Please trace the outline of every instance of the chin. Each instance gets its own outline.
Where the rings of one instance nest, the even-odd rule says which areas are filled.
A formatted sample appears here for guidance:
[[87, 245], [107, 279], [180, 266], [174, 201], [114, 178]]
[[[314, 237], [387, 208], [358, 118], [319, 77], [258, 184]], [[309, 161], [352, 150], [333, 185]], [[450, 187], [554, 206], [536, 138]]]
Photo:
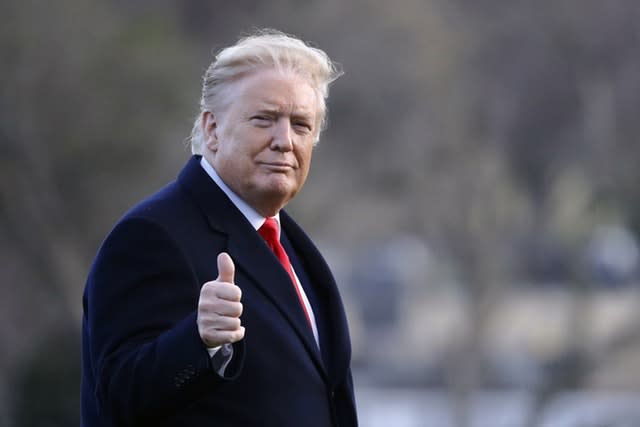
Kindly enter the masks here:
[[277, 206], [276, 211], [283, 207], [291, 199], [292, 199], [297, 192], [292, 186], [270, 185], [272, 186], [266, 186], [261, 188], [260, 192], [262, 195], [263, 200], [273, 201], [273, 206]]
[[299, 186], [298, 186], [296, 182], [287, 177], [270, 177], [272, 178], [263, 183], [262, 188], [265, 193], [270, 193], [274, 195], [279, 194], [285, 196], [292, 193], [296, 193]]

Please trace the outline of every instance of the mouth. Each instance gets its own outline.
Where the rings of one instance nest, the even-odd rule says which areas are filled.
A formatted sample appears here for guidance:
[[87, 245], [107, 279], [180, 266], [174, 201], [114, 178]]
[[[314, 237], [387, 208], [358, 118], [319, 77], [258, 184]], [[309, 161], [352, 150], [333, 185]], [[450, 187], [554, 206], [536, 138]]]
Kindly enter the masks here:
[[292, 170], [296, 168], [292, 164], [285, 162], [279, 162], [275, 161], [277, 162], [259, 162], [259, 165], [271, 171], [276, 172], [287, 172]]

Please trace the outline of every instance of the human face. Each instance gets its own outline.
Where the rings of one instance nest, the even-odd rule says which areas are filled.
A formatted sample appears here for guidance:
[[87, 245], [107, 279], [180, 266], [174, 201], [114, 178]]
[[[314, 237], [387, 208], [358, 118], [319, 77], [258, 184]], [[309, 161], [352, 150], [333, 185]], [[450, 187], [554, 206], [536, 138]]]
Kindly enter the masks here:
[[203, 127], [206, 149], [204, 155], [222, 179], [233, 191], [261, 214], [267, 216], [275, 215], [303, 186], [309, 171], [313, 147], [318, 131], [318, 104], [315, 92], [307, 80], [293, 73], [274, 70], [258, 70], [233, 83], [226, 95], [232, 100], [222, 111], [215, 113], [203, 112]]

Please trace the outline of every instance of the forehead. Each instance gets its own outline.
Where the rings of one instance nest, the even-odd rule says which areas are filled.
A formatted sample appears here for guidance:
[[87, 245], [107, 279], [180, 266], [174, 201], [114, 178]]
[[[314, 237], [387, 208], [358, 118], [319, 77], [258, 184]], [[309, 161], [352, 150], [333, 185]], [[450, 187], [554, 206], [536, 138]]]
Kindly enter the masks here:
[[234, 99], [231, 103], [243, 109], [264, 109], [282, 112], [294, 112], [298, 114], [308, 114], [315, 115], [318, 111], [318, 103], [317, 94], [308, 79], [291, 72], [269, 69], [255, 71], [243, 77], [235, 83], [231, 95]]

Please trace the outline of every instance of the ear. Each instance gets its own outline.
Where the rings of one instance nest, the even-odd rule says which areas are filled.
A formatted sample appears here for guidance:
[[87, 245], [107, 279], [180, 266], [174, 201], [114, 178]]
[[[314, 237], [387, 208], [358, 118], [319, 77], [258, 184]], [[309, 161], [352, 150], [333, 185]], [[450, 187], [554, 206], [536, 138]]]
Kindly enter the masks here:
[[215, 116], [212, 112], [208, 111], [203, 111], [201, 117], [201, 128], [203, 136], [203, 140], [204, 144], [207, 148], [213, 152], [217, 151], [218, 146], [217, 129], [217, 120]]

